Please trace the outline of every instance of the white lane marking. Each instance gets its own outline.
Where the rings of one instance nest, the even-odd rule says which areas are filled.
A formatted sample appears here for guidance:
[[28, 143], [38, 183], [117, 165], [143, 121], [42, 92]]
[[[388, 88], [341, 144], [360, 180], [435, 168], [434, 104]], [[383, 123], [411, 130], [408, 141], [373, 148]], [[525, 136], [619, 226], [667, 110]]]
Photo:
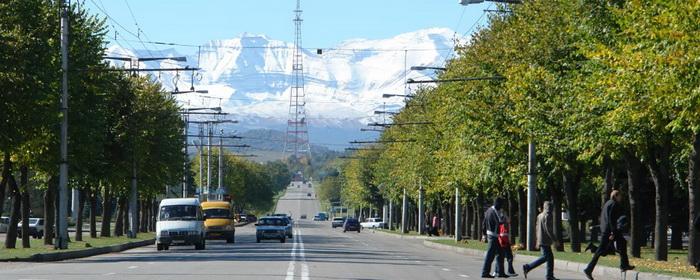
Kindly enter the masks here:
[[417, 263], [421, 263], [423, 261], [417, 260], [414, 261]]
[[301, 276], [302, 280], [309, 280], [309, 269], [307, 263], [306, 264], [305, 252], [302, 235], [301, 234], [301, 230], [297, 228], [296, 235], [296, 237], [297, 235], [300, 246], [300, 254], [301, 258], [302, 266]]
[[443, 271], [452, 271], [450, 269], [446, 268], [442, 268]]
[[106, 273], [102, 275], [104, 276], [116, 275], [116, 273], [114, 272], [109, 272], [111, 273]]
[[469, 276], [464, 274], [460, 274], [459, 276], [463, 278], [469, 278]]
[[291, 260], [290, 260], [285, 280], [294, 280], [295, 269], [296, 253], [297, 245], [296, 238], [299, 236], [296, 234], [294, 234], [294, 239], [292, 240], [293, 244], [293, 246], [290, 254]]
[[133, 269], [138, 268], [138, 266], [129, 266], [128, 269]]

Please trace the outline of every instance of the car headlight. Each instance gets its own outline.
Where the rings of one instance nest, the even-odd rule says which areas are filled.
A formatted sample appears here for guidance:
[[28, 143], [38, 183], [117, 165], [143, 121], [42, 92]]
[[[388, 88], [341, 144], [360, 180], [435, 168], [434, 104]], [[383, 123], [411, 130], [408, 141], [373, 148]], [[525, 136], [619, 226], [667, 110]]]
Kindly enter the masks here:
[[164, 237], [165, 237], [169, 236], [169, 232], [166, 230], [162, 231], [161, 231], [159, 235], [159, 236]]

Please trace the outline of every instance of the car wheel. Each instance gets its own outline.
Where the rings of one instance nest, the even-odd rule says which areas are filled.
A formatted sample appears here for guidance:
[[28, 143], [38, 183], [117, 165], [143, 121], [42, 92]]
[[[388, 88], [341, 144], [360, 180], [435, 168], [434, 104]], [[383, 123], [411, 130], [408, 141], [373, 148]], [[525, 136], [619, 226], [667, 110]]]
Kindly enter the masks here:
[[205, 240], [202, 239], [199, 243], [195, 245], [195, 250], [204, 250], [205, 248]]
[[258, 237], [256, 240], [256, 243], [260, 243], [261, 241]]
[[362, 231], [359, 229], [356, 231], [359, 233]]
[[228, 238], [226, 240], [227, 243], [235, 243], [235, 237], [232, 236]]
[[286, 241], [286, 240], [284, 237], [280, 239], [280, 243], [285, 243]]
[[346, 232], [345, 228], [344, 230], [343, 228], [343, 232]]
[[160, 251], [164, 249], [164, 248], [163, 244], [156, 244], [157, 250], [158, 251]]
[[171, 246], [167, 244], [163, 244], [163, 250], [167, 250], [165, 251], [169, 250], [169, 246]]

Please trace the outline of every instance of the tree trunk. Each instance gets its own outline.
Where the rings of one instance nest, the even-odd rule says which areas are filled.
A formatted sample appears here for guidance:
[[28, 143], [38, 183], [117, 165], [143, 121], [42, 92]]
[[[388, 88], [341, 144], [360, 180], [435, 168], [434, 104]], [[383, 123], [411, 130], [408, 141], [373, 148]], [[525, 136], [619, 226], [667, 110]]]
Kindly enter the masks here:
[[86, 192], [83, 190], [79, 190], [78, 209], [76, 225], [76, 233], [75, 240], [78, 241], [83, 241], [83, 215], [85, 206], [85, 202], [86, 198], [85, 199]]
[[469, 235], [470, 240], [471, 239], [476, 239], [472, 231], [473, 225], [473, 211], [473, 206], [474, 204], [472, 199], [471, 203], [470, 203], [469, 199], [465, 205], [466, 213], [466, 229], [465, 234]]
[[569, 224], [570, 230], [571, 248], [573, 252], [581, 252], [581, 241], [579, 227], [578, 195], [581, 171], [578, 169], [568, 172], [563, 172], [562, 180], [566, 194], [567, 204], [568, 204]]
[[116, 219], [115, 221], [114, 236], [123, 236], [124, 232], [124, 228], [123, 224], [126, 207], [125, 208], [126, 203], [126, 199], [124, 196], [120, 196], [117, 203], [118, 209]]
[[484, 210], [483, 212], [484, 207], [483, 198], [481, 194], [480, 193], [477, 197], [476, 210], [476, 222], [475, 226], [478, 240], [480, 240], [482, 236], [483, 229], [482, 228], [482, 220], [484, 216]]
[[510, 240], [511, 244], [516, 244], [517, 242], [516, 236], [518, 235], [518, 229], [519, 231], [518, 222], [518, 218], [517, 214], [518, 210], [518, 204], [515, 197], [513, 197], [513, 192], [509, 192], [508, 197], [509, 203], [509, 207], [510, 213], [509, 211], [510, 225], [509, 223], [510, 229]]
[[670, 249], [681, 250], [683, 249], [683, 244], [682, 240], [683, 232], [683, 227], [679, 222], [678, 224], [677, 222], [672, 224], [671, 229], [672, 227], [672, 231]]
[[562, 235], [562, 202], [561, 191], [559, 187], [556, 183], [551, 182], [550, 189], [553, 208], [553, 218], [555, 249], [559, 252], [564, 252], [564, 245]]
[[100, 236], [103, 237], [111, 237], [111, 232], [110, 228], [111, 228], [112, 204], [112, 195], [108, 187], [106, 185], [104, 189], [102, 221]]
[[97, 192], [95, 189], [89, 188], [87, 190], [88, 194], [86, 195], [89, 197], [90, 209], [89, 223], [90, 231], [90, 237], [93, 238], [97, 238], [97, 229], [96, 225], [97, 209]]
[[122, 218], [123, 218], [122, 224], [123, 228], [122, 231], [125, 235], [126, 234], [129, 232], [129, 201], [127, 197], [125, 197], [124, 203], [123, 207], [125, 212], [124, 213]]
[[690, 265], [694, 265], [700, 261], [700, 229], [695, 226], [694, 222], [700, 213], [696, 204], [696, 200], [700, 194], [700, 132], [693, 135], [691, 150], [688, 160], [688, 179], [687, 177], [688, 193], [689, 219], [688, 222], [689, 226], [688, 243], [688, 262]]
[[9, 178], [8, 183], [11, 190], [12, 200], [12, 206], [10, 216], [10, 223], [8, 226], [8, 230], [5, 239], [5, 249], [11, 249], [16, 248], [17, 230], [17, 225], [20, 219], [21, 203], [21, 195], [19, 189], [13, 175], [10, 175]]
[[519, 201], [518, 206], [519, 206], [518, 211], [518, 226], [519, 244], [521, 248], [526, 248], [526, 242], [527, 228], [526, 224], [527, 220], [527, 196], [525, 191], [522, 187], [518, 191], [518, 197]]
[[25, 164], [20, 167], [20, 181], [21, 201], [22, 235], [22, 248], [31, 248], [30, 241], [29, 229], [30, 205], [29, 189], [28, 178], [28, 168]]
[[[155, 232], [156, 230], [156, 224], [157, 218], [156, 220], [158, 205], [156, 202], [155, 198], [152, 198], [151, 203], [151, 208], [150, 206], [151, 213], [150, 218], [151, 216], [150, 223], [150, 232]], [[381, 214], [384, 215], [384, 213]]]
[[639, 159], [630, 152], [629, 151], [625, 153], [625, 165], [628, 182], [628, 193], [630, 209], [630, 246], [629, 250], [632, 257], [641, 258], [641, 249], [643, 241], [642, 233], [643, 227], [642, 217], [640, 212], [641, 202], [640, 195], [644, 187], [644, 178], [642, 165]]
[[[148, 222], [148, 204], [147, 200], [143, 199], [144, 200], [140, 200], [140, 232], [144, 233], [147, 232]], [[368, 217], [370, 216], [365, 216]]]
[[655, 208], [656, 212], [655, 223], [655, 239], [654, 243], [655, 251], [655, 260], [660, 261], [666, 261], [668, 257], [667, 227], [668, 223], [668, 199], [669, 191], [672, 187], [671, 175], [667, 165], [670, 160], [670, 152], [671, 146], [669, 142], [666, 145], [658, 147], [652, 147], [650, 153], [652, 157], [647, 163], [647, 167], [650, 173], [653, 182], [655, 186]]
[[53, 245], [54, 236], [55, 214], [55, 206], [54, 204], [56, 196], [56, 191], [58, 182], [58, 178], [55, 176], [51, 176], [47, 184], [47, 188], [44, 194], [44, 216], [45, 220], [44, 229], [44, 245]]
[[2, 216], [4, 208], [4, 203], [6, 194], [6, 190], [9, 180], [10, 173], [11, 169], [11, 165], [10, 156], [9, 152], [5, 152], [4, 155], [2, 174], [2, 178], [0, 180], [0, 216]]

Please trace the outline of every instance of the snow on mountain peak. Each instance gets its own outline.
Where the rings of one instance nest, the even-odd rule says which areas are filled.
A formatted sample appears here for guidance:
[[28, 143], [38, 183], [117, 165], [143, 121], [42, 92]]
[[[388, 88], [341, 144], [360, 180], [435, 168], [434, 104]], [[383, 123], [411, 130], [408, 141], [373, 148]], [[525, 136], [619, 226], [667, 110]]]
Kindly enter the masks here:
[[[391, 38], [374, 40], [358, 39], [343, 41], [335, 47], [322, 49], [322, 54], [318, 54], [316, 49], [304, 49], [303, 54], [305, 79], [306, 107], [310, 128], [327, 126], [334, 127], [361, 126], [377, 118], [373, 113], [376, 109], [389, 108], [400, 108], [403, 100], [399, 98], [382, 98], [383, 93], [405, 94], [405, 78], [424, 79], [432, 74], [428, 71], [405, 71], [412, 66], [442, 66], [448, 54], [452, 53], [455, 32], [446, 28], [429, 28], [397, 35]], [[178, 65], [202, 68], [194, 82], [195, 89], [208, 89], [210, 94], [182, 94], [177, 97], [185, 106], [220, 106], [237, 117], [248, 119], [257, 118], [256, 123], [270, 123], [282, 127], [286, 124], [292, 76], [292, 63], [293, 43], [275, 40], [259, 34], [243, 33], [234, 38], [210, 41], [202, 45], [200, 54], [195, 50], [187, 55], [187, 62]], [[163, 72], [158, 77], [167, 89], [189, 88], [191, 84], [190, 73]], [[111, 45], [106, 53], [116, 56], [148, 56], [148, 52], [141, 50], [130, 50]], [[173, 66], [173, 61], [142, 63], [150, 67]], [[182, 56], [172, 49], [156, 51], [160, 54], [165, 52], [173, 56]]]

